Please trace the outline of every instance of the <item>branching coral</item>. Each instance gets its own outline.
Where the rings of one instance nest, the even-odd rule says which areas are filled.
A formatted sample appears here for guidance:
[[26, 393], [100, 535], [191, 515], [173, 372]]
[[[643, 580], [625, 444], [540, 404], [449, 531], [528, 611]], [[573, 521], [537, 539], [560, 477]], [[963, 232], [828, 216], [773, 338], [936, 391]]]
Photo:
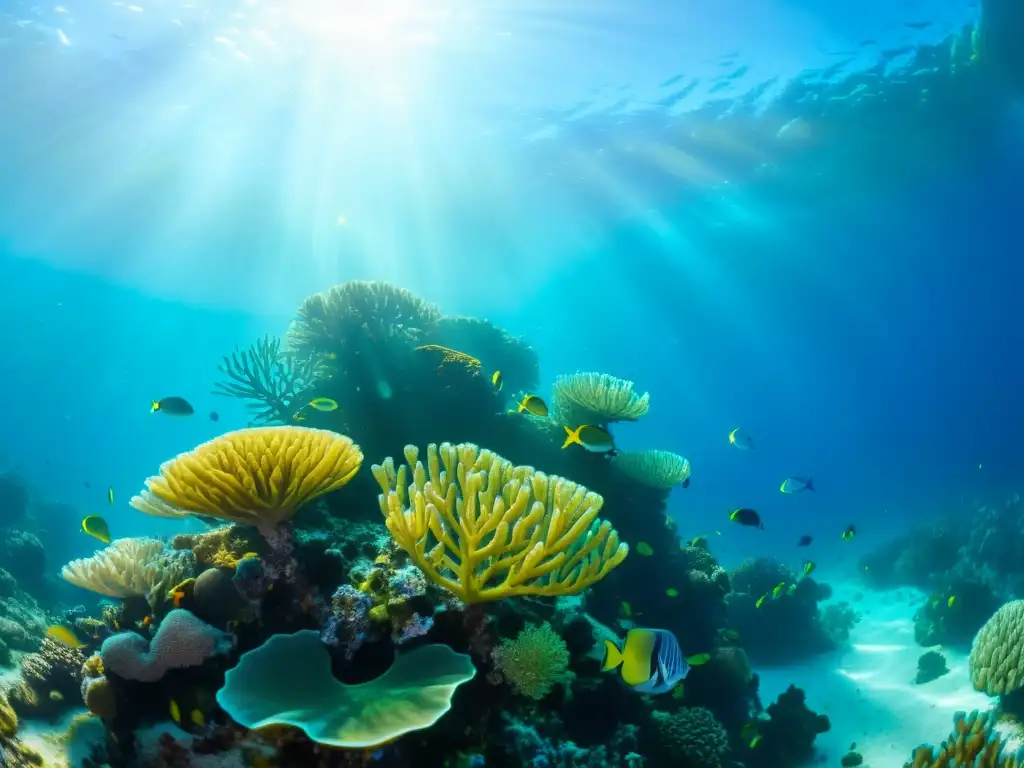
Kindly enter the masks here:
[[427, 469], [418, 460], [418, 448], [406, 445], [405, 454], [408, 464], [396, 469], [391, 458], [371, 469], [382, 490], [380, 506], [393, 537], [427, 577], [469, 604], [498, 600], [511, 596], [575, 594], [595, 583], [624, 560], [629, 550], [608, 522], [597, 519], [604, 499], [572, 481], [538, 472], [531, 467], [517, 467], [497, 455], [472, 444], [427, 446]]
[[505, 639], [492, 651], [496, 669], [502, 673], [513, 689], [522, 695], [535, 699], [541, 699], [549, 693], [556, 683], [566, 678], [569, 659], [567, 644], [552, 628], [548, 623], [526, 627], [513, 639]]
[[262, 531], [271, 531], [280, 523], [291, 519], [299, 506], [345, 485], [358, 471], [363, 457], [358, 447], [347, 437], [330, 431], [291, 426], [247, 428], [224, 434], [162, 464], [159, 475], [146, 479], [147, 488], [129, 503], [139, 511], [160, 516], [183, 517], [190, 515], [205, 515], [222, 520], [256, 526]]
[[1024, 600], [1016, 600], [1003, 605], [980, 630], [974, 640], [969, 659], [969, 667], [972, 682], [976, 690], [984, 692], [990, 696], [1005, 696], [1024, 688]]
[[992, 713], [980, 713], [973, 711], [969, 715], [962, 711], [955, 714], [953, 730], [943, 743], [936, 748], [929, 745], [921, 745], [913, 750], [911, 761], [904, 764], [904, 768], [1020, 768], [1024, 763], [1024, 748], [1013, 754], [1007, 752], [1005, 743], [994, 727], [995, 722]]
[[638, 395], [633, 382], [621, 379], [603, 373], [579, 372], [574, 374], [558, 377], [553, 387], [552, 404], [552, 413], [556, 420], [573, 427], [583, 424], [604, 425], [610, 422], [637, 420], [649, 411], [649, 394]]
[[170, 552], [160, 540], [144, 538], [126, 538], [117, 540], [90, 557], [72, 561], [63, 567], [61, 577], [74, 585], [106, 596], [115, 598], [144, 597], [154, 606], [161, 601], [170, 587], [191, 575], [195, 562], [188, 551]]
[[288, 423], [315, 384], [315, 361], [308, 357], [300, 359], [282, 350], [280, 340], [267, 335], [242, 352], [238, 350], [224, 358], [218, 369], [228, 377], [228, 381], [215, 383], [214, 394], [241, 398], [247, 401], [246, 406], [257, 424], [276, 422]]
[[690, 462], [684, 457], [668, 451], [656, 450], [645, 450], [636, 452], [621, 452], [613, 458], [613, 465], [629, 477], [650, 487], [668, 489], [685, 482], [690, 476]]
[[439, 310], [406, 290], [385, 282], [350, 281], [307, 297], [299, 308], [297, 317], [286, 335], [286, 347], [300, 358], [311, 359], [343, 352], [356, 335], [363, 334], [382, 342], [395, 338], [413, 343], [430, 335], [441, 316]]

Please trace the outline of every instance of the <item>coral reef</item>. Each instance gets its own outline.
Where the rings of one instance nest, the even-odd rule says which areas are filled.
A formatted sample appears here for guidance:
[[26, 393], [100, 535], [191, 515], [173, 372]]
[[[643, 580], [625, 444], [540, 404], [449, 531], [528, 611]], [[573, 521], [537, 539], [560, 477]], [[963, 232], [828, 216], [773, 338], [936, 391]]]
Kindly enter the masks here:
[[20, 666], [21, 678], [8, 692], [10, 703], [19, 715], [26, 718], [37, 717], [50, 718], [58, 715], [68, 708], [80, 705], [79, 692], [81, 673], [84, 658], [82, 652], [44, 637], [40, 651], [23, 656]]
[[90, 557], [72, 561], [63, 567], [61, 575], [64, 580], [95, 593], [117, 598], [144, 597], [152, 607], [163, 601], [170, 587], [191, 575], [194, 569], [193, 559], [189, 551], [169, 551], [163, 541], [146, 538], [126, 538], [116, 540]]
[[690, 476], [690, 463], [686, 458], [671, 452], [659, 450], [646, 450], [634, 452], [620, 452], [613, 459], [613, 466], [634, 480], [654, 488], [669, 489], [686, 482]]
[[636, 421], [649, 411], [649, 393], [637, 394], [634, 383], [602, 373], [588, 372], [578, 372], [574, 374], [557, 377], [553, 387], [551, 410], [556, 421], [573, 427], [583, 424], [606, 426], [609, 422], [622, 421]]
[[106, 675], [112, 673], [128, 680], [151, 682], [158, 680], [170, 670], [202, 665], [209, 657], [228, 651], [233, 645], [233, 638], [201, 621], [186, 610], [174, 609], [164, 618], [151, 642], [135, 632], [124, 632], [108, 638], [103, 643], [100, 654]]
[[299, 358], [282, 350], [280, 340], [266, 336], [244, 351], [237, 351], [224, 358], [219, 370], [227, 376], [227, 381], [216, 383], [214, 394], [245, 399], [247, 409], [252, 413], [255, 426], [276, 422], [288, 424], [309, 399], [316, 382], [315, 363], [311, 358]]
[[729, 748], [728, 736], [725, 730], [710, 711], [701, 707], [690, 707], [671, 712], [655, 712], [653, 716], [659, 747], [666, 765], [672, 765], [681, 768], [721, 768], [725, 766]]
[[1012, 755], [1006, 751], [1005, 743], [994, 727], [994, 719], [991, 713], [957, 712], [954, 716], [954, 727], [947, 739], [937, 747], [922, 745], [914, 749], [910, 761], [904, 764], [904, 768], [967, 768], [971, 766], [978, 768], [1017, 768], [1024, 763], [1024, 749]]
[[813, 743], [816, 736], [829, 730], [831, 726], [827, 716], [812, 712], [806, 705], [804, 691], [791, 685], [776, 701], [766, 708], [768, 719], [757, 721], [757, 731], [762, 736], [756, 747], [749, 749], [745, 761], [750, 768], [776, 768], [803, 764], [814, 756]]
[[[427, 470], [419, 460], [416, 446], [405, 447], [406, 464], [396, 469], [391, 458], [371, 469], [381, 488], [380, 506], [393, 537], [428, 577], [468, 604], [498, 600], [514, 595], [556, 595], [577, 593], [600, 580], [624, 560], [629, 551], [610, 524], [596, 518], [604, 502], [600, 496], [568, 480], [538, 472], [531, 467], [516, 467], [500, 456], [471, 444], [427, 446]], [[407, 486], [408, 475], [414, 484]]]
[[917, 672], [913, 681], [916, 684], [923, 684], [936, 679], [948, 673], [948, 668], [946, 662], [946, 658], [940, 653], [936, 651], [928, 651], [919, 657], [917, 665]]
[[46, 571], [46, 558], [44, 546], [38, 537], [32, 532], [12, 529], [5, 532], [0, 538], [0, 562], [4, 563], [4, 568], [19, 582], [26, 584], [38, 584], [43, 578]]
[[914, 633], [916, 642], [922, 646], [943, 645], [960, 648], [969, 647], [976, 633], [994, 613], [1001, 603], [988, 586], [974, 581], [956, 580], [929, 595], [914, 616]]

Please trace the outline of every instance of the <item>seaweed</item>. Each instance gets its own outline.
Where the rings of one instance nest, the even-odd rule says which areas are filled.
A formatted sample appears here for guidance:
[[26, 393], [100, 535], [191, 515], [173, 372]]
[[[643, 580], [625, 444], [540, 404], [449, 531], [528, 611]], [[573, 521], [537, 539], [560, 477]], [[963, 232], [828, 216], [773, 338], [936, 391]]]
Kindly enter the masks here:
[[253, 424], [290, 423], [291, 418], [298, 409], [295, 405], [313, 387], [316, 377], [315, 363], [311, 360], [301, 360], [289, 353], [282, 351], [280, 339], [266, 335], [244, 350], [236, 350], [229, 356], [225, 356], [218, 369], [231, 380], [216, 383], [213, 394], [240, 398], [247, 401], [245, 406], [253, 415]]

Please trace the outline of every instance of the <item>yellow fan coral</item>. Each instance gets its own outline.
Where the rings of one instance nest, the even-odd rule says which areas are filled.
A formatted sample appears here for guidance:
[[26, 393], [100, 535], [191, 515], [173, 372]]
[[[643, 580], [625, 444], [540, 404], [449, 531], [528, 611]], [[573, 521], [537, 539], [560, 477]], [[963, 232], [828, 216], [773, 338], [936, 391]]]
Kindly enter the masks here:
[[608, 522], [597, 519], [604, 499], [572, 481], [538, 472], [531, 467], [517, 467], [496, 454], [469, 443], [457, 444], [428, 445], [426, 469], [418, 459], [418, 448], [405, 446], [407, 464], [396, 469], [391, 457], [371, 469], [381, 487], [380, 506], [391, 534], [427, 577], [469, 604], [498, 600], [510, 596], [575, 594], [598, 581], [624, 560], [629, 550]]
[[921, 745], [913, 750], [911, 761], [904, 764], [904, 768], [990, 768], [1021, 768], [1024, 764], [1024, 749], [1012, 754], [1005, 752], [1005, 744], [1000, 736], [994, 729], [994, 719], [991, 713], [957, 712], [954, 716], [954, 727], [949, 736], [936, 748], [929, 745]]
[[646, 450], [637, 452], [624, 452], [614, 456], [613, 463], [618, 469], [636, 481], [655, 488], [668, 489], [685, 482], [690, 476], [690, 462], [684, 457], [671, 452], [659, 450]]
[[1017, 600], [1005, 604], [988, 620], [975, 637], [969, 659], [969, 668], [972, 682], [976, 690], [984, 692], [990, 696], [1003, 696], [1024, 688], [1024, 600]]
[[116, 540], [90, 557], [74, 560], [63, 567], [61, 574], [63, 579], [75, 585], [99, 594], [115, 598], [146, 597], [153, 606], [161, 600], [171, 586], [190, 576], [195, 563], [190, 552], [169, 552], [162, 541], [146, 538], [125, 538]]
[[358, 471], [363, 457], [361, 451], [348, 437], [331, 431], [292, 426], [269, 426], [239, 430], [224, 434], [163, 464], [158, 475], [146, 480], [147, 489], [130, 501], [131, 505], [144, 513], [167, 517], [205, 515], [222, 520], [256, 526], [265, 532], [292, 518], [298, 506], [345, 485]]
[[578, 373], [558, 377], [553, 387], [552, 412], [556, 420], [573, 427], [583, 424], [606, 424], [610, 422], [636, 420], [645, 415], [649, 409], [649, 394], [638, 395], [632, 382], [601, 373]]
[[299, 308], [297, 317], [287, 332], [286, 343], [289, 350], [301, 358], [341, 351], [351, 339], [351, 334], [360, 330], [379, 342], [394, 337], [415, 340], [429, 335], [442, 316], [438, 309], [405, 289], [381, 281], [349, 281], [307, 297]]

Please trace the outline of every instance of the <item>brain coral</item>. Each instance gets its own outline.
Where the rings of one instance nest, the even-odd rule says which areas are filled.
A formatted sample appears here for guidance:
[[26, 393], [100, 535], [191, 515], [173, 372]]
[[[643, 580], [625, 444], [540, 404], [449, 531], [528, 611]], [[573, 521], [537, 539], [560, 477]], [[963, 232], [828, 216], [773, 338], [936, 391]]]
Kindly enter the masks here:
[[208, 625], [186, 610], [174, 609], [164, 618], [151, 642], [135, 632], [123, 632], [105, 639], [100, 652], [104, 669], [126, 679], [147, 682], [159, 680], [170, 669], [200, 666], [207, 658], [230, 649], [233, 640], [231, 636]]
[[991, 696], [1002, 696], [1024, 688], [1024, 600], [1016, 600], [1003, 605], [979, 631], [973, 642], [969, 660], [970, 676], [975, 689]]

